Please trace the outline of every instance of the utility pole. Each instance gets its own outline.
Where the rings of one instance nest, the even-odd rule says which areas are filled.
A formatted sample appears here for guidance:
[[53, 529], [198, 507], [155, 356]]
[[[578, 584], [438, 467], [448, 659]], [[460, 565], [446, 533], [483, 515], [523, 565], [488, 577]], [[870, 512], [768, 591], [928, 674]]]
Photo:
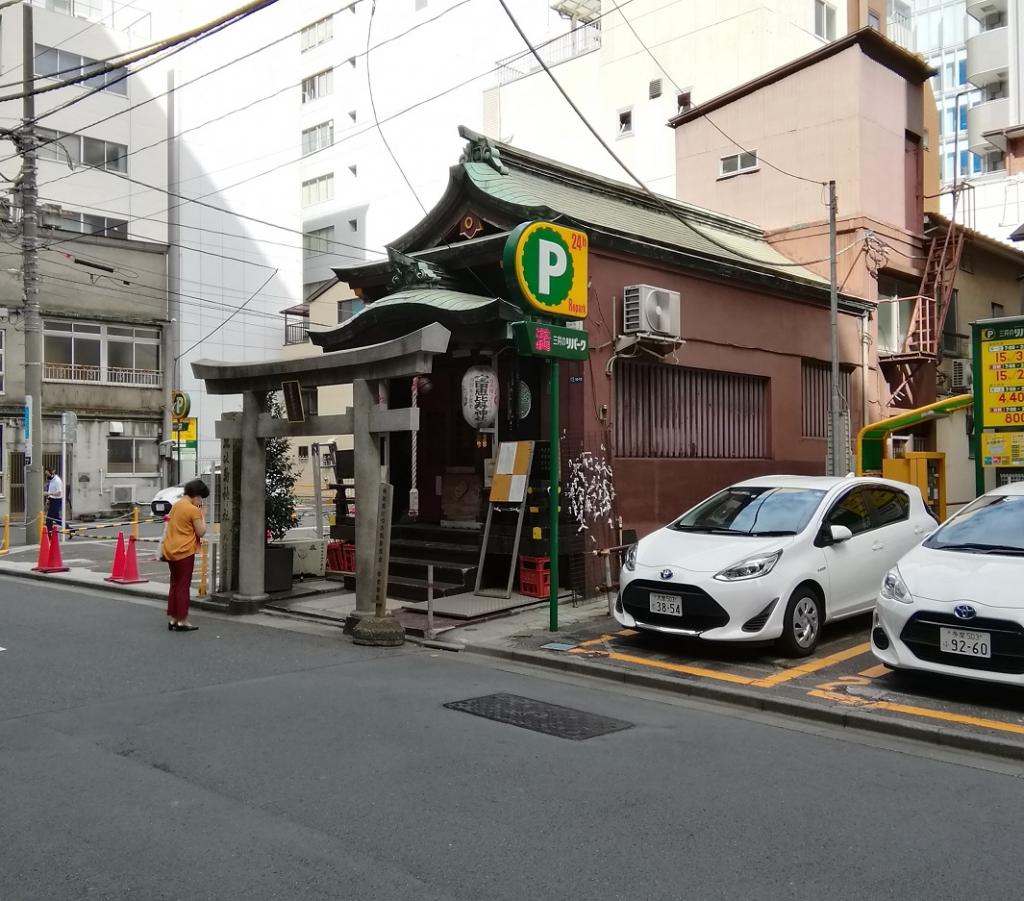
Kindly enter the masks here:
[[845, 476], [846, 457], [843, 452], [841, 442], [843, 438], [841, 401], [839, 389], [838, 311], [837, 254], [837, 225], [836, 221], [837, 213], [836, 186], [834, 180], [830, 180], [828, 185], [829, 189], [829, 244], [830, 266], [830, 327], [831, 347], [830, 404], [829, 408], [831, 439], [830, 447], [831, 451], [828, 467], [829, 473], [834, 476]]
[[22, 160], [21, 186], [22, 208], [22, 263], [25, 351], [25, 394], [30, 401], [28, 452], [31, 458], [26, 461], [25, 500], [26, 544], [38, 544], [40, 524], [36, 523], [34, 514], [43, 505], [42, 452], [42, 326], [38, 294], [37, 251], [37, 236], [38, 212], [36, 146], [34, 122], [35, 106], [33, 91], [34, 59], [33, 12], [31, 2], [22, 4], [23, 32], [23, 122], [17, 141]]

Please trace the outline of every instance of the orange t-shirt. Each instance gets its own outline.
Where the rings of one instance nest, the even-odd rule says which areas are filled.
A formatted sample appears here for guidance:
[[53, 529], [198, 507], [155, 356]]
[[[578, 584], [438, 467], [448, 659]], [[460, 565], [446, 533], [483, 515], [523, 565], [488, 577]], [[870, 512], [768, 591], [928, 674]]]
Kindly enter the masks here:
[[193, 524], [195, 520], [202, 520], [203, 512], [186, 496], [174, 504], [169, 515], [161, 550], [164, 559], [174, 561], [184, 559], [197, 553], [200, 547], [200, 542]]

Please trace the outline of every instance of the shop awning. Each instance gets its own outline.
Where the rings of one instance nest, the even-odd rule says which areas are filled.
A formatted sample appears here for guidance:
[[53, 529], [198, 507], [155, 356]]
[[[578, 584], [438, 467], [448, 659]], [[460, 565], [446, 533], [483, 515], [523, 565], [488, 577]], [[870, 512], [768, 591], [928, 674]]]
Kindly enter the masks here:
[[507, 322], [525, 318], [520, 308], [501, 298], [476, 295], [442, 288], [415, 288], [401, 291], [369, 304], [345, 322], [331, 329], [309, 331], [311, 341], [326, 351], [337, 351], [389, 339], [435, 322], [442, 324], [457, 337], [467, 332], [479, 337], [499, 338], [504, 336]]

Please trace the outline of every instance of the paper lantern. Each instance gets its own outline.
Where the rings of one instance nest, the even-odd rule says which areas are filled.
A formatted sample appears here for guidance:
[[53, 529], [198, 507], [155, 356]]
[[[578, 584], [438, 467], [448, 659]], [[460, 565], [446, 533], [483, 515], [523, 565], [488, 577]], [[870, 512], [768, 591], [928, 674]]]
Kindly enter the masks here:
[[472, 427], [477, 430], [489, 427], [494, 423], [498, 408], [498, 377], [493, 368], [486, 366], [473, 366], [468, 369], [462, 379], [461, 389], [463, 415], [466, 422]]

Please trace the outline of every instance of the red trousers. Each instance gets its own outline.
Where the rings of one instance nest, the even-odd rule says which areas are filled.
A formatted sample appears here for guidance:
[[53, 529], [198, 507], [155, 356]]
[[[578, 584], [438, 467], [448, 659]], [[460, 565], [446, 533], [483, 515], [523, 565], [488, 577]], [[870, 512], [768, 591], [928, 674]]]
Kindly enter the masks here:
[[170, 572], [170, 585], [168, 597], [167, 615], [174, 620], [183, 621], [187, 619], [189, 610], [190, 590], [195, 560], [194, 554], [180, 560], [172, 561], [167, 561]]

